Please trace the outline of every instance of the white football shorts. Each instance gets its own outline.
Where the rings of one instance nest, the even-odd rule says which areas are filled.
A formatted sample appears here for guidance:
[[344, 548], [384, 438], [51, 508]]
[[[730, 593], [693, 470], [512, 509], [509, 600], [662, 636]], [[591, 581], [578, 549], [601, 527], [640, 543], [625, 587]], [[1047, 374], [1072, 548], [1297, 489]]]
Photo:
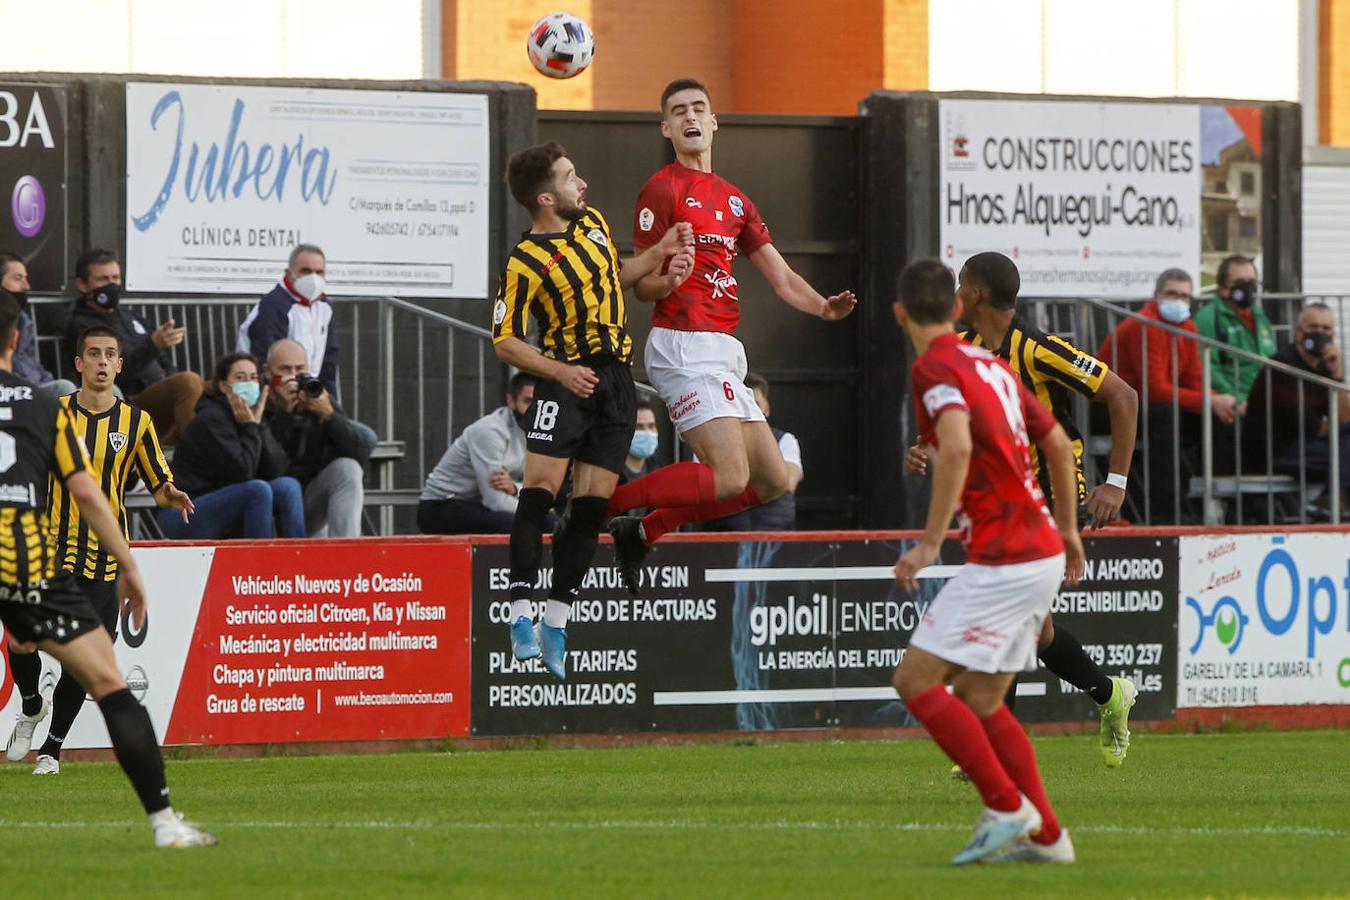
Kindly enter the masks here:
[[657, 327], [651, 330], [646, 345], [645, 358], [648, 377], [659, 393], [678, 432], [682, 433], [717, 418], [733, 418], [748, 422], [765, 421], [765, 417], [755, 401], [753, 393], [743, 382], [748, 368], [743, 344], [732, 335], [718, 332], [693, 332]]
[[928, 607], [908, 644], [972, 671], [990, 673], [1025, 672], [1037, 669], [1037, 639], [1065, 574], [1066, 557], [1062, 554], [1019, 564], [990, 566], [968, 563], [939, 592]]

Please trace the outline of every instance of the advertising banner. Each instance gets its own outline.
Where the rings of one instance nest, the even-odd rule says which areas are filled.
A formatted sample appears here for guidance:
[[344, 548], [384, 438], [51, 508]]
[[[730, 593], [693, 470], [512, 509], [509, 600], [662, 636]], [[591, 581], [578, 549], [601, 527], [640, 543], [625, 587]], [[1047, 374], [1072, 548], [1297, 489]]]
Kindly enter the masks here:
[[1184, 537], [1180, 539], [1182, 609], [1179, 614], [1178, 707], [1223, 707], [1350, 703], [1350, 542], [1345, 534], [1298, 533]]
[[[481, 546], [474, 549], [473, 734], [482, 735], [581, 732], [756, 730], [834, 726], [879, 727], [915, 725], [891, 687], [892, 674], [926, 606], [964, 561], [959, 544], [950, 542], [913, 595], [896, 587], [891, 569], [909, 541], [666, 543], [650, 556], [639, 596], [628, 595], [612, 567], [592, 567], [569, 626], [568, 679], [558, 683], [537, 660], [518, 664], [511, 655], [507, 631], [507, 547]], [[1174, 711], [1176, 554], [1174, 539], [1089, 539], [1090, 578], [1055, 599], [1055, 614], [1111, 674], [1129, 675], [1141, 687], [1137, 713], [1146, 718], [1168, 718]], [[1028, 721], [1075, 720], [1095, 715], [1095, 707], [1076, 690], [1043, 671], [1027, 674], [1019, 685], [1018, 716]], [[552, 577], [547, 569], [541, 573], [541, 589]]]
[[1023, 296], [1144, 297], [1150, 295], [1158, 273], [1176, 266], [1199, 278], [1201, 258], [1201, 119], [1198, 105], [1014, 100], [940, 100], [939, 198], [941, 255], [953, 268], [978, 251], [999, 251], [1013, 258], [1020, 270]]
[[127, 199], [127, 284], [132, 290], [264, 294], [279, 281], [291, 248], [301, 242], [320, 245], [326, 253], [328, 292], [332, 295], [487, 298], [489, 167], [489, 116], [487, 95], [132, 82], [126, 85]]
[[14, 83], [0, 83], [0, 200], [4, 201], [4, 212], [0, 216], [0, 247], [24, 258], [32, 291], [58, 291], [64, 289], [69, 268], [67, 261], [66, 171], [70, 149], [67, 128], [69, 119], [68, 94], [63, 86]]

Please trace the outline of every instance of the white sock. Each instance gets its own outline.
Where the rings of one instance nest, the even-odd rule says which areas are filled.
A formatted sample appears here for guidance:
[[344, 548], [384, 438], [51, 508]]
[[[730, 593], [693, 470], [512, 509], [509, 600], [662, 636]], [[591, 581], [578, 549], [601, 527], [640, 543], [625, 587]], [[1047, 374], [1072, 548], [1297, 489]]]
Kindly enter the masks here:
[[176, 827], [180, 821], [171, 806], [156, 812], [149, 815], [150, 822], [155, 829], [166, 827]]
[[510, 618], [512, 623], [523, 617], [533, 621], [534, 616], [533, 601], [526, 599], [520, 599], [511, 601]]
[[571, 605], [554, 599], [549, 599], [546, 604], [543, 620], [546, 625], [557, 628], [562, 628], [566, 626], [570, 612]]

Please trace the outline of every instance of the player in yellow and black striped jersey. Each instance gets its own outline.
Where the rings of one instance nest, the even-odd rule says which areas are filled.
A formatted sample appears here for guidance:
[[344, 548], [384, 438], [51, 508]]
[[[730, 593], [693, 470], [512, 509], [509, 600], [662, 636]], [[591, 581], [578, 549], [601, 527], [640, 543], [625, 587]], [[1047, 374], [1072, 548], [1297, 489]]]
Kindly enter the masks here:
[[[523, 489], [519, 492], [511, 540], [512, 647], [518, 660], [542, 657], [546, 669], [563, 679], [567, 615], [597, 547], [599, 530], [631, 442], [636, 416], [636, 393], [629, 362], [633, 342], [627, 331], [623, 289], [663, 267], [686, 278], [693, 265], [693, 231], [686, 222], [671, 228], [656, 245], [621, 263], [605, 217], [585, 203], [586, 184], [560, 144], [551, 143], [518, 150], [508, 162], [506, 178], [514, 198], [531, 214], [532, 224], [510, 255], [493, 309], [493, 346], [501, 361], [542, 378], [525, 421], [527, 451]], [[534, 631], [532, 594], [542, 553], [541, 526], [572, 463], [572, 495], [553, 541], [554, 578], [538, 633]], [[538, 331], [539, 349], [526, 342], [531, 321]]]
[[[47, 546], [45, 512], [49, 474], [61, 480], [104, 546], [119, 562], [118, 595], [126, 598], [134, 628], [145, 628], [146, 596], [139, 570], [108, 504], [88, 470], [89, 460], [64, 408], [12, 372], [12, 355], [17, 342], [18, 304], [7, 291], [0, 290], [0, 620], [9, 631], [11, 661], [36, 657], [35, 647], [50, 654], [86, 689], [100, 708], [118, 760], [150, 817], [157, 847], [182, 847], [214, 845], [215, 837], [182, 821], [170, 805], [163, 760], [149, 716], [127, 687], [107, 635], [87, 596], [76, 587], [73, 576], [57, 568]], [[35, 725], [47, 712], [41, 697], [26, 697], [5, 755], [15, 760], [16, 738], [27, 751]]]
[[[1125, 496], [1126, 476], [1133, 453], [1138, 399], [1133, 389], [1098, 360], [1028, 323], [1016, 310], [1021, 278], [1013, 261], [1001, 253], [987, 252], [970, 257], [960, 271], [957, 295], [965, 340], [985, 347], [1004, 359], [1072, 437], [1078, 470], [1078, 494], [1071, 502], [1087, 501], [1079, 516], [1097, 528], [1117, 517]], [[1122, 765], [1129, 745], [1128, 714], [1138, 690], [1128, 679], [1110, 677], [1086, 654], [1077, 638], [1048, 616], [1038, 644], [1038, 655], [1048, 670], [1089, 694], [1098, 705], [1101, 721], [1099, 736], [1104, 762], [1109, 766]], [[1112, 446], [1108, 481], [1087, 493], [1082, 464], [1082, 439], [1070, 416], [1071, 391], [1107, 405], [1111, 418]], [[1033, 455], [1044, 496], [1052, 503], [1062, 500], [1054, 497], [1044, 461]], [[906, 458], [908, 471], [926, 471], [926, 449], [915, 446]], [[1004, 702], [1013, 707], [1015, 684]]]

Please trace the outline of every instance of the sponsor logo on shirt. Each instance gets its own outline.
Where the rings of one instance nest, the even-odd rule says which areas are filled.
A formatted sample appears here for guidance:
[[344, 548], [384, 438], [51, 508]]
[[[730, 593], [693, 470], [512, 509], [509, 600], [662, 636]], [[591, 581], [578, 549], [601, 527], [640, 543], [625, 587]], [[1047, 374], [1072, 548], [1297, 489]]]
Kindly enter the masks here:
[[702, 208], [702, 203], [694, 197], [686, 197], [685, 203], [687, 207], [694, 208]]
[[737, 284], [736, 278], [723, 270], [719, 269], [712, 273], [705, 273], [704, 278], [713, 288], [711, 298], [715, 299], [725, 296], [735, 299]]
[[649, 208], [644, 207], [639, 214], [639, 228], [644, 231], [650, 231], [654, 225], [654, 212]]
[[744, 207], [742, 199], [736, 195], [731, 195], [728, 199], [728, 205], [731, 211], [736, 217], [744, 217]]
[[553, 442], [553, 435], [546, 432], [538, 431], [532, 431], [527, 433], [527, 438], [531, 440]]

